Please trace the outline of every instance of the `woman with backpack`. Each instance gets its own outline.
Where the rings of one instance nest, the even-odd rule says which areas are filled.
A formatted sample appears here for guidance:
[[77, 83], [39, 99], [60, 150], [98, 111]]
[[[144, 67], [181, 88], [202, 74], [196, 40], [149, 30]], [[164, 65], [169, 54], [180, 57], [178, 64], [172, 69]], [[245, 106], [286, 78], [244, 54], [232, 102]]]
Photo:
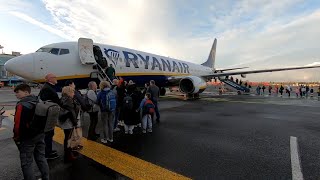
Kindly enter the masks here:
[[59, 118], [58, 124], [64, 131], [65, 136], [64, 141], [64, 158], [65, 162], [75, 160], [76, 158], [73, 153], [71, 147], [68, 147], [68, 140], [69, 140], [74, 129], [77, 127], [79, 119], [77, 119], [80, 109], [80, 105], [74, 99], [75, 91], [72, 87], [68, 86], [64, 86], [62, 90], [62, 96], [60, 100], [61, 102], [61, 108], [62, 108], [69, 112], [70, 116], [69, 114], [66, 118], [60, 119]]
[[110, 83], [106, 81], [102, 81], [99, 86], [100, 86], [101, 91], [99, 93], [97, 97], [97, 102], [99, 103], [101, 111], [101, 120], [103, 124], [103, 135], [100, 142], [104, 143], [113, 142], [113, 123], [114, 115], [116, 108], [116, 97], [112, 90], [110, 89], [111, 87]]
[[[142, 133], [146, 133], [146, 129], [149, 133], [152, 133], [152, 117], [155, 111], [155, 107], [151, 100], [150, 101], [151, 95], [150, 93], [146, 93], [145, 96], [145, 97], [141, 102], [139, 107], [140, 108], [135, 111], [138, 112], [140, 110], [142, 110], [142, 117], [143, 115], [142, 122]], [[148, 130], [147, 128], [148, 126]]]

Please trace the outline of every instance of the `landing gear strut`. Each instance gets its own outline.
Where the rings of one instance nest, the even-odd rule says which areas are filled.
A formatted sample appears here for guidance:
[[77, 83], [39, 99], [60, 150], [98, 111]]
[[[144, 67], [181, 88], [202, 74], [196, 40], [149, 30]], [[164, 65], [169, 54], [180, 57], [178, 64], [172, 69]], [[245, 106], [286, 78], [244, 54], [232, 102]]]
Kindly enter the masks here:
[[165, 96], [166, 92], [166, 89], [163, 87], [161, 87], [160, 90], [160, 96]]

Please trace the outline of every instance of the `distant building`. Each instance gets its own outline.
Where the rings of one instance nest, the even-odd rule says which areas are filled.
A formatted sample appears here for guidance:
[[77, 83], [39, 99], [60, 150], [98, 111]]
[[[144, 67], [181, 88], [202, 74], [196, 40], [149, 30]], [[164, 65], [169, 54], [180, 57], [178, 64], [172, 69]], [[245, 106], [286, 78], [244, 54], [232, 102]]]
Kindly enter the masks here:
[[21, 55], [20, 52], [12, 52], [12, 54], [0, 54], [0, 81], [3, 82], [7, 85], [7, 84], [11, 84], [11, 81], [16, 81], [20, 78], [19, 77], [5, 70], [4, 65], [6, 62], [12, 58], [16, 57]]

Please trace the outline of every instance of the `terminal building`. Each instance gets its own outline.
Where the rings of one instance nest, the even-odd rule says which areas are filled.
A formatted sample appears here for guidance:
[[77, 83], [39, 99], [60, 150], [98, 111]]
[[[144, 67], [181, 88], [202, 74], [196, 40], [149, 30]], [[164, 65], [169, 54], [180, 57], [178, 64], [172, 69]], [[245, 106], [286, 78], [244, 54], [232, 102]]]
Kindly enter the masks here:
[[0, 54], [0, 81], [2, 85], [8, 85], [17, 84], [15, 83], [21, 82], [21, 78], [5, 70], [4, 64], [9, 60], [12, 58], [16, 57], [21, 55], [20, 52], [12, 52], [12, 54], [6, 54], [4, 53]]

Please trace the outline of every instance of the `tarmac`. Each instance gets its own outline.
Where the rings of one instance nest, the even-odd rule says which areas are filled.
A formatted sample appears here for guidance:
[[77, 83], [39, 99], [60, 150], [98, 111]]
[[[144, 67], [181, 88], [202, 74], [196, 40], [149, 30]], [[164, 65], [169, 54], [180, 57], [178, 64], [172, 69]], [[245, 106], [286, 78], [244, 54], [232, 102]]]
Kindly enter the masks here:
[[[320, 179], [319, 149], [320, 145], [320, 131], [319, 112], [320, 102], [315, 98], [302, 99], [294, 97], [280, 97], [266, 95], [258, 96], [253, 94], [247, 95], [237, 95], [231, 94], [219, 96], [214, 90], [203, 94], [199, 100], [191, 101], [183, 101], [183, 96], [171, 93], [160, 99], [161, 124], [154, 123], [153, 133], [142, 134], [139, 127], [135, 128], [133, 135], [124, 134], [122, 126], [120, 132], [115, 132], [114, 143], [106, 145], [102, 144], [98, 141], [94, 142], [86, 139], [89, 121], [87, 114], [83, 120], [83, 141], [84, 149], [80, 151], [79, 158], [72, 163], [65, 164], [62, 157], [63, 151], [62, 143], [64, 135], [60, 128], [56, 128], [54, 148], [58, 150], [61, 158], [49, 162], [51, 179], [307, 179]], [[13, 121], [10, 114], [14, 113], [14, 105], [16, 101], [11, 89], [5, 90], [0, 88], [0, 107], [6, 104], [8, 118], [3, 121], [3, 126], [0, 130], [0, 179], [23, 179], [20, 164], [18, 151], [12, 139], [12, 131]], [[101, 122], [99, 122], [97, 131], [101, 132]], [[35, 175], [39, 175], [35, 164]]]

